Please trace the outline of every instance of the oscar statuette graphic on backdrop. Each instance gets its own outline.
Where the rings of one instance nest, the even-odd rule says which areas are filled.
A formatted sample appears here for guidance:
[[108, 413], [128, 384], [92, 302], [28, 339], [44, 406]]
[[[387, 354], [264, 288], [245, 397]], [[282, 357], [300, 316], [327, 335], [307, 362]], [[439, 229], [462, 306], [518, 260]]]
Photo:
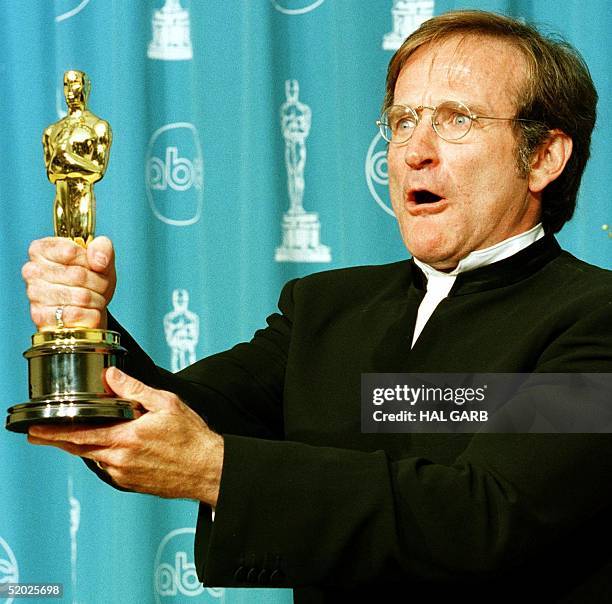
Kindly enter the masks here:
[[[63, 317], [64, 308], [60, 306], [55, 311], [56, 325], [32, 335], [32, 346], [24, 354], [28, 364], [30, 401], [9, 407], [5, 428], [15, 432], [27, 432], [28, 426], [37, 423], [105, 422], [134, 419], [133, 405], [128, 401], [116, 398], [105, 390], [103, 378], [104, 370], [111, 366], [122, 367], [125, 350], [120, 344], [119, 333], [107, 330], [64, 326]], [[42, 139], [48, 179], [57, 187], [54, 203], [54, 236], [70, 238], [84, 248], [94, 238], [95, 224], [95, 208], [94, 183], [103, 178], [107, 166], [112, 138], [110, 125], [86, 109], [90, 86], [88, 76], [82, 71], [71, 70], [64, 73], [64, 92], [68, 113], [64, 118], [46, 128]]]

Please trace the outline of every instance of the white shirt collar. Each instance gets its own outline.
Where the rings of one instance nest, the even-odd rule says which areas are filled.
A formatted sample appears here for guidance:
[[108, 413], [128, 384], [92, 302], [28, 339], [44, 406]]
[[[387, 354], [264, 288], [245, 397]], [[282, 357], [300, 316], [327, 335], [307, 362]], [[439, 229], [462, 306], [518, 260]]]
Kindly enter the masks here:
[[429, 281], [430, 277], [455, 277], [462, 272], [469, 271], [507, 258], [515, 254], [543, 237], [545, 233], [542, 224], [538, 224], [526, 232], [513, 236], [494, 245], [480, 250], [473, 251], [460, 261], [455, 269], [449, 272], [445, 272], [439, 271], [427, 264], [414, 257], [413, 258], [414, 262], [423, 272]]

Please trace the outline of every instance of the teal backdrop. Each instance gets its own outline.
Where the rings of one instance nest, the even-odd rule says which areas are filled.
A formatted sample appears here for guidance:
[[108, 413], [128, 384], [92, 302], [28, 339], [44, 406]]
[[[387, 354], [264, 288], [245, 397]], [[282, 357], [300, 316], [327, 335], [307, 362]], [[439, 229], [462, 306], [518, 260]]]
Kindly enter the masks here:
[[[523, 17], [562, 34], [585, 55], [601, 97], [591, 159], [583, 182], [576, 216], [559, 237], [563, 245], [584, 260], [612, 269], [612, 206], [609, 190], [612, 138], [611, 110], [612, 14], [607, 0], [486, 0], [471, 2], [444, 0], [33, 0], [0, 0], [0, 388], [4, 407], [27, 400], [27, 367], [22, 355], [33, 331], [20, 272], [30, 240], [52, 234], [53, 188], [45, 176], [41, 144], [42, 129], [63, 116], [62, 74], [70, 67], [86, 71], [92, 80], [91, 110], [111, 123], [114, 138], [107, 175], [96, 187], [98, 206], [97, 234], [109, 235], [116, 245], [119, 284], [111, 310], [161, 366], [173, 369], [250, 337], [274, 308], [282, 283], [295, 276], [347, 265], [386, 262], [406, 257], [387, 198], [385, 149], [374, 126], [383, 97], [386, 66], [396, 46], [422, 18], [456, 8], [481, 8]], [[0, 438], [0, 582], [63, 582], [66, 603], [166, 602], [291, 603], [292, 591], [204, 589], [196, 582], [192, 549], [197, 504], [116, 492], [87, 471], [81, 461], [56, 450], [29, 446], [23, 436], [2, 431]]]

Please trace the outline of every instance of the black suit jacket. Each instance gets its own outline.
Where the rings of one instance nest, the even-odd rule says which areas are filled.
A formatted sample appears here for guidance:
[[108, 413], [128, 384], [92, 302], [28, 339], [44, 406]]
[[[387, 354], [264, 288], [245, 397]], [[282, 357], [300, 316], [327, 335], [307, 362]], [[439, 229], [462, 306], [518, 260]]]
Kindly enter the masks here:
[[612, 439], [610, 435], [544, 434], [362, 434], [360, 427], [360, 375], [365, 372], [612, 372], [612, 273], [583, 263], [564, 251], [548, 236], [512, 257], [458, 276], [449, 296], [440, 303], [414, 346], [410, 347], [417, 309], [424, 295], [424, 277], [413, 262], [329, 271], [290, 282], [282, 292], [279, 309], [251, 341], [198, 362], [174, 376], [158, 369], [125, 332], [122, 341], [130, 352], [127, 371], [153, 385], [175, 391], [225, 437], [225, 458], [215, 523], [207, 506], [201, 506], [195, 548], [197, 571], [206, 585], [294, 587], [296, 602], [373, 602], [468, 597], [473, 601], [601, 601], [612, 589]]

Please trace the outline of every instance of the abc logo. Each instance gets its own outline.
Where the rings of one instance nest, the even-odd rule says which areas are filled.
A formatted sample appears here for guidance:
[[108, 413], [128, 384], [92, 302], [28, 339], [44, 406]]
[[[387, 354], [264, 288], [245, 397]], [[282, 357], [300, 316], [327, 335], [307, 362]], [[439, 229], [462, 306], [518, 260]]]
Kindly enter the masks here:
[[7, 583], [17, 583], [19, 580], [19, 575], [17, 561], [12, 550], [6, 541], [0, 537], [0, 603], [5, 604], [9, 604], [14, 601], [12, 597], [5, 600], [3, 594]]
[[198, 579], [192, 554], [195, 529], [191, 528], [179, 528], [168, 533], [161, 541], [156, 554], [154, 566], [154, 588], [155, 598], [158, 603], [171, 601], [176, 602], [182, 601], [186, 598], [196, 597], [205, 593], [215, 599], [223, 597], [226, 591], [221, 588], [204, 588]]
[[197, 131], [192, 124], [184, 122], [169, 124], [155, 131], [149, 143], [146, 162], [146, 184], [147, 194], [151, 208], [155, 216], [164, 223], [179, 226], [185, 226], [196, 223], [201, 215], [203, 191], [203, 161], [201, 147]]
[[166, 148], [165, 160], [157, 157], [153, 157], [149, 159], [149, 181], [152, 189], [165, 190], [169, 187], [176, 191], [184, 191], [194, 186], [202, 188], [202, 168], [201, 161], [197, 158], [193, 161], [178, 156], [178, 148], [172, 146]]
[[376, 202], [384, 211], [390, 215], [396, 217], [389, 204], [385, 201], [388, 197], [388, 175], [387, 152], [386, 143], [379, 132], [373, 139], [368, 148], [365, 164], [365, 176], [369, 191]]

